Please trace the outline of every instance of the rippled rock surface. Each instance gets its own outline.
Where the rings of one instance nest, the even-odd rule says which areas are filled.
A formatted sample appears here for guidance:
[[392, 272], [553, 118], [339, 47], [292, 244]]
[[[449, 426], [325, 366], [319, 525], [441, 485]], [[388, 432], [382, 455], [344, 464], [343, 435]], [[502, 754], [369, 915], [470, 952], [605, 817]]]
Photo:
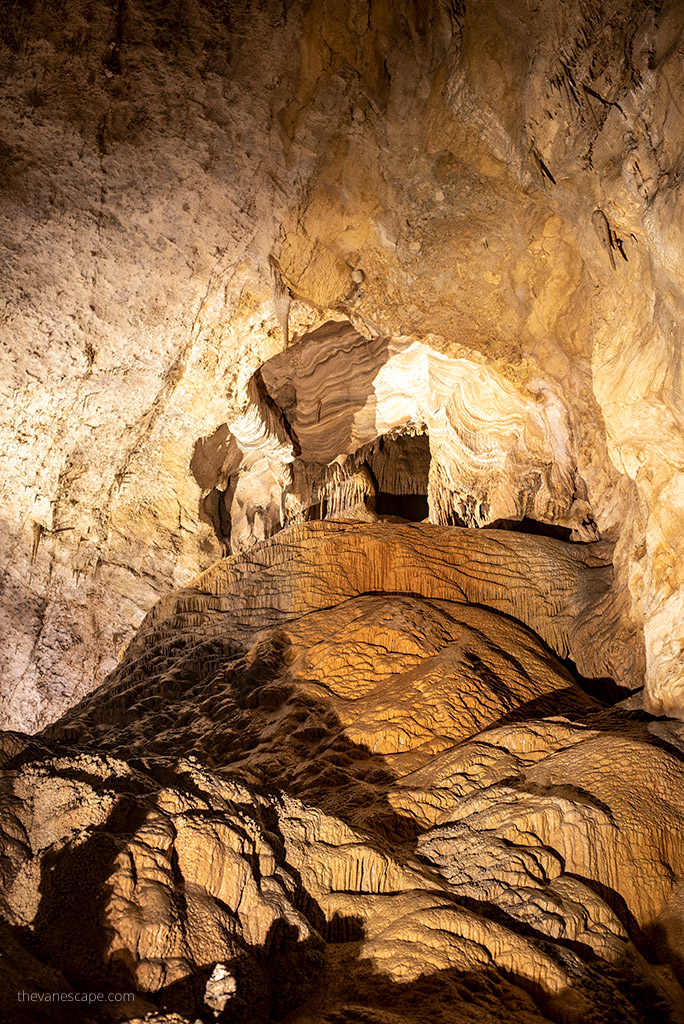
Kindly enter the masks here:
[[[284, 530], [271, 540], [222, 562], [152, 610], [118, 667], [101, 688], [35, 739], [11, 732], [3, 735], [2, 820], [4, 1020], [111, 1020], [398, 1024], [420, 1021], [645, 1022], [682, 1021], [682, 888], [684, 869], [684, 734], [680, 725], [631, 710], [633, 699], [609, 706], [605, 685], [559, 660], [577, 643], [597, 664], [608, 655], [593, 607], [610, 589], [596, 547], [519, 534], [414, 525], [319, 522]], [[76, 1014], [73, 1007], [33, 1006], [29, 1019], [12, 999], [16, 989], [135, 992], [135, 1002]]]
[[0, 8], [0, 728], [0, 1015], [3, 1021], [284, 1024], [658, 1024], [682, 1021], [684, 961], [684, 438], [683, 321], [684, 9], [680, 0], [166, 0], [7, 0]]
[[[615, 544], [613, 566], [645, 663], [645, 705], [654, 713], [683, 716], [684, 411], [680, 342], [682, 312], [683, 16], [680, 0], [522, 0], [514, 6], [503, 0], [258, 0], [70, 0], [5, 3], [0, 22], [0, 258], [3, 289], [0, 427], [0, 621], [2, 625], [0, 720], [7, 728], [42, 729], [102, 682], [152, 606], [224, 555], [269, 537], [273, 527], [373, 497], [376, 514], [477, 526], [530, 520]], [[299, 456], [291, 438], [253, 415], [265, 392], [302, 435]], [[327, 329], [343, 334], [342, 355], [332, 352]], [[228, 482], [241, 463], [242, 483]]]

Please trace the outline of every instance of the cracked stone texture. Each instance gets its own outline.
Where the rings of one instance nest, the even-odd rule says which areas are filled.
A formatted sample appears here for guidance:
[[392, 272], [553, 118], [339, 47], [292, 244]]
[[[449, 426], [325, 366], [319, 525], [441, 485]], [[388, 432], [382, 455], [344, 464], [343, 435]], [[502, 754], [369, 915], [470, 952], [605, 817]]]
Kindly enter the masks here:
[[[682, 579], [684, 504], [681, 361], [678, 354], [682, 303], [682, 5], [639, 0], [454, 3], [443, 0], [253, 3], [73, 0], [62, 7], [35, 0], [4, 4], [0, 30], [0, 254], [3, 263], [2, 394], [3, 715], [6, 723], [29, 730], [44, 726], [102, 680], [158, 595], [187, 582], [221, 555], [221, 546], [199, 511], [204, 492], [189, 470], [195, 444], [246, 410], [252, 371], [283, 348], [283, 287], [291, 292], [290, 337], [329, 317], [348, 317], [361, 333], [412, 337], [453, 358], [474, 358], [522, 389], [534, 378], [564, 399], [577, 465], [601, 535], [615, 542], [615, 570], [645, 644], [645, 707], [672, 715], [684, 714]], [[282, 286], [274, 309], [274, 261]]]
[[[493, 607], [416, 592], [354, 595], [329, 587], [316, 607], [304, 597], [321, 591], [324, 573], [295, 597], [287, 615], [265, 602], [255, 611], [246, 557], [268, 574], [274, 548], [286, 549], [293, 578], [312, 576], [312, 564], [326, 561], [293, 527], [245, 555], [221, 562], [191, 599], [187, 588], [155, 608], [106, 685], [37, 736], [0, 733], [0, 846], [3, 1021], [24, 1024], [15, 990], [133, 992], [133, 1003], [101, 1006], [95, 1018], [80, 1006], [36, 1005], [30, 1020], [253, 1024], [409, 1024], [430, 1019], [441, 1024], [682, 1024], [684, 964], [684, 727], [590, 694], [531, 630]], [[328, 557], [345, 566], [348, 537], [378, 526], [317, 523], [310, 527], [328, 539]], [[523, 577], [539, 587], [548, 579], [549, 538], [512, 536], [540, 554]], [[416, 532], [435, 548], [462, 535], [486, 545], [493, 533], [420, 526]], [[447, 551], [432, 563], [418, 550], [410, 575], [444, 586], [433, 565], [448, 565]], [[234, 595], [232, 604], [212, 605], [210, 592]], [[240, 616], [235, 593], [252, 605], [252, 617]]]

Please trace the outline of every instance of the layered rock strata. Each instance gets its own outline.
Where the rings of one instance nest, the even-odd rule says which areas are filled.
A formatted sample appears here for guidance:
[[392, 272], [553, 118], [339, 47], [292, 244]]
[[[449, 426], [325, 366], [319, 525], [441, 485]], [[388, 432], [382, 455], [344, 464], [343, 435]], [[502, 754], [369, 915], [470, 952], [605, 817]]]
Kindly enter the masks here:
[[[522, 391], [484, 364], [468, 359], [451, 359], [412, 339], [365, 338], [346, 323], [327, 323], [263, 365], [251, 383], [252, 402], [244, 415], [232, 423], [221, 444], [201, 442], [195, 457], [197, 472], [207, 478], [210, 451], [215, 452], [215, 503], [213, 507], [217, 531], [236, 552], [301, 518], [335, 516], [368, 499], [373, 507], [377, 494], [425, 494], [425, 520], [480, 527], [502, 520], [520, 521], [526, 518], [565, 528], [575, 540], [594, 540], [599, 536], [584, 481], [579, 473], [568, 411], [561, 397], [540, 380], [530, 380]], [[425, 435], [428, 449], [415, 468], [406, 453], [392, 460], [391, 452], [400, 437]], [[377, 441], [386, 441], [385, 459], [378, 461]]]
[[[182, 3], [36, 2], [7, 5], [0, 27], [0, 257], [2, 264], [2, 620], [3, 722], [28, 729], [41, 728], [100, 682], [157, 598], [205, 569], [222, 553], [218, 503], [189, 470], [196, 444], [246, 414], [249, 382], [258, 367], [319, 322], [345, 316], [367, 338], [408, 338], [447, 359], [474, 364], [491, 397], [511, 387], [526, 400], [514, 421], [522, 431], [520, 474], [546, 459], [548, 412], [555, 405], [558, 464], [532, 499], [536, 514], [556, 507], [571, 529], [583, 525], [571, 502], [587, 502], [601, 535], [617, 542], [615, 564], [636, 625], [645, 629], [646, 702], [653, 711], [682, 714], [682, 516], [681, 223], [683, 18], [679, 0], [616, 0], [449, 3], [439, 0], [259, 3], [192, 0]], [[468, 480], [464, 518], [486, 521], [483, 480]], [[528, 501], [531, 481], [514, 480], [503, 519]], [[481, 416], [464, 384], [464, 407], [450, 420], [467, 428]], [[436, 497], [454, 494], [453, 479], [439, 480]], [[279, 509], [266, 506], [262, 533]], [[264, 501], [281, 483], [265, 479]], [[540, 382], [532, 412], [528, 383]]]
[[[684, 995], [675, 978], [683, 965], [681, 879], [684, 875], [684, 735], [680, 726], [619, 705], [610, 708], [597, 688], [568, 672], [548, 645], [570, 643], [597, 595], [592, 576], [607, 584], [596, 545], [568, 545], [548, 538], [434, 527], [321, 523], [294, 528], [227, 560], [154, 609], [107, 684], [37, 738], [4, 733], [1, 810], [5, 1020], [23, 1021], [14, 989], [134, 992], [133, 1004], [100, 1007], [96, 1016], [37, 1005], [32, 1020], [209, 1021], [306, 1024], [409, 1024], [428, 1017], [449, 1024], [512, 1020], [536, 1024], [681, 1022]], [[479, 556], [489, 544], [487, 566], [498, 566], [498, 583], [481, 577]], [[285, 571], [294, 584], [289, 593], [278, 583]]]
[[[638, 649], [620, 591], [614, 591], [610, 545], [570, 545], [554, 539], [507, 532], [434, 527], [422, 524], [372, 524], [336, 522], [310, 523], [292, 528], [241, 555], [218, 562], [188, 588], [161, 601], [146, 618], [123, 663], [93, 698], [94, 706], [103, 706], [103, 695], [118, 688], [120, 677], [136, 664], [136, 653], [157, 644], [161, 655], [169, 638], [180, 633], [227, 634], [235, 641], [266, 625], [279, 625], [291, 619], [369, 593], [401, 594], [488, 606], [526, 624], [563, 658], [569, 655], [583, 675], [590, 679], [617, 679], [628, 689], [638, 688], [643, 673], [634, 656]], [[67, 721], [89, 705], [88, 699], [66, 715]]]

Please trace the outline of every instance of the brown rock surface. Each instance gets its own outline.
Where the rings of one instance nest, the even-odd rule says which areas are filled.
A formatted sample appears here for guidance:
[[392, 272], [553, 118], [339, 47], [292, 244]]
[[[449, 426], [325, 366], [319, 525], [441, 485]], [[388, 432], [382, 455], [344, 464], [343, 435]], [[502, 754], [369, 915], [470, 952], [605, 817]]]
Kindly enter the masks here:
[[33, 0], [0, 4], [1, 481], [0, 486], [0, 725], [0, 765], [0, 1017], [10, 1023], [310, 1024], [684, 1024], [684, 415], [681, 374], [684, 7], [678, 0], [348, 0]]
[[[329, 518], [368, 498], [379, 513], [391, 511], [436, 523], [477, 527], [514, 521], [549, 525], [575, 540], [596, 540], [600, 535], [578, 465], [569, 412], [561, 395], [536, 378], [519, 388], [497, 371], [471, 358], [451, 358], [411, 338], [366, 338], [345, 322], [328, 322], [264, 364], [251, 381], [252, 401], [245, 414], [196, 450], [192, 468], [205, 489], [217, 484], [210, 495], [216, 532], [233, 551], [241, 551], [287, 524], [309, 518]], [[395, 498], [410, 493], [424, 502], [402, 503]], [[213, 455], [213, 475], [206, 472]]]
[[127, 0], [126, 4], [36, 1], [4, 5], [0, 33], [0, 241], [3, 266], [2, 580], [4, 722], [32, 730], [54, 719], [104, 677], [158, 595], [187, 582], [222, 553], [203, 500], [209, 495], [189, 469], [196, 446], [245, 414], [251, 374], [283, 347], [283, 323], [295, 339], [322, 319], [347, 317], [365, 337], [408, 338], [451, 360], [464, 359], [530, 402], [532, 384], [543, 405], [553, 403], [579, 490], [558, 508], [535, 495], [550, 517], [567, 520], [573, 501], [586, 502], [602, 536], [618, 541], [614, 564], [636, 627], [645, 631], [646, 703], [671, 715], [682, 712], [682, 392], [678, 348], [681, 308], [682, 12], [679, 1], [593, 0], [584, 4], [377, 0], [351, 3]]
[[621, 619], [622, 596], [614, 586], [610, 545], [572, 545], [549, 538], [509, 532], [436, 527], [422, 524], [313, 523], [293, 527], [253, 550], [215, 564], [181, 593], [162, 600], [145, 620], [134, 646], [163, 641], [168, 629], [176, 630], [181, 625], [191, 631], [200, 612], [203, 632], [208, 621], [237, 637], [243, 629], [279, 622], [362, 594], [386, 592], [488, 605], [523, 622], [542, 637], [563, 658], [569, 653], [583, 674], [590, 678], [611, 677], [627, 685], [640, 679], [637, 642], [630, 623]]
[[[581, 613], [582, 574], [601, 568], [596, 545], [567, 545], [549, 538], [435, 527], [326, 523], [286, 529], [270, 541], [220, 563], [191, 587], [157, 605], [107, 683], [36, 739], [4, 733], [0, 829], [5, 954], [24, 966], [21, 985], [34, 991], [72, 991], [133, 992], [136, 1002], [98, 1007], [98, 1020], [196, 1021], [405, 1024], [430, 1018], [452, 1024], [508, 1019], [530, 1023], [683, 1021], [684, 995], [675, 978], [683, 963], [680, 880], [684, 874], [684, 736], [681, 725], [605, 705], [598, 691], [592, 694], [474, 570], [487, 543], [503, 544], [497, 569], [508, 576], [509, 595], [528, 587], [530, 617], [539, 629], [555, 617], [559, 637]], [[385, 552], [385, 593], [360, 592], [359, 581], [375, 571], [373, 550]], [[9, 974], [4, 1010], [7, 1021], [26, 1020], [13, 996], [19, 981]], [[453, 584], [458, 572], [483, 589], [473, 604]], [[275, 583], [284, 564], [294, 585], [285, 605]], [[35, 1020], [78, 1020], [53, 1006]], [[414, 580], [414, 592], [398, 592], [401, 576]], [[518, 577], [509, 568], [510, 551], [517, 552]]]

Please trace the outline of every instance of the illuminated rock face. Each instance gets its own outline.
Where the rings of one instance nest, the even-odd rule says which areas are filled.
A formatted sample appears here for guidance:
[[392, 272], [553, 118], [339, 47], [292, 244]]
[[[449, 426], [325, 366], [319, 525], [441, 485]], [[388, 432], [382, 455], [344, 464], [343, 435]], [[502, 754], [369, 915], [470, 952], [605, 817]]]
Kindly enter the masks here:
[[[242, 555], [218, 563], [182, 591], [163, 599], [150, 613], [127, 652], [129, 658], [153, 641], [163, 643], [181, 627], [193, 631], [197, 616], [202, 633], [226, 633], [237, 640], [243, 635], [369, 593], [405, 594], [491, 607], [530, 628], [563, 659], [569, 655], [586, 679], [615, 679], [628, 690], [639, 684], [643, 669], [634, 656], [638, 649], [634, 628], [625, 614], [625, 599], [614, 583], [610, 545], [571, 545], [549, 538], [494, 531], [376, 523], [313, 523], [294, 527]], [[118, 689], [119, 668], [97, 694], [100, 703], [104, 692]]]
[[[529, 519], [564, 528], [576, 540], [595, 540], [599, 535], [579, 472], [564, 399], [534, 379], [523, 392], [487, 366], [465, 359], [451, 359], [411, 339], [364, 338], [349, 325], [329, 323], [263, 365], [253, 386], [254, 403], [231, 426], [229, 453], [217, 469], [216, 528], [234, 551], [242, 550], [292, 521], [347, 515], [362, 502], [371, 510], [393, 509], [392, 496], [423, 495], [423, 515], [413, 514], [435, 523], [481, 527], [495, 522]], [[425, 435], [425, 445], [409, 439]], [[396, 501], [395, 511], [407, 511]]]
[[[397, 420], [420, 419], [430, 436], [430, 515], [475, 524], [525, 518], [616, 541], [615, 568], [646, 642], [646, 706], [673, 715], [682, 711], [682, 406], [678, 338], [682, 293], [679, 172], [684, 134], [676, 95], [681, 83], [682, 18], [678, 3], [611, 2], [518, 4], [421, 2], [234, 4], [191, 2], [167, 8], [142, 0], [113, 15], [110, 3], [71, 4], [58, 16], [45, 0], [9, 13], [0, 35], [2, 81], [1, 215], [6, 303], [2, 491], [4, 721], [31, 729], [47, 723], [104, 678], [154, 600], [211, 564], [226, 548], [215, 528], [226, 503], [189, 470], [197, 447], [237, 421], [249, 432], [250, 381], [258, 367], [291, 365], [280, 350], [326, 320], [347, 318], [368, 341], [373, 367], [336, 365], [335, 377], [371, 386], [378, 408], [353, 413], [361, 437], [380, 436]], [[270, 533], [273, 520], [295, 518], [313, 480], [301, 468], [294, 489], [279, 460], [254, 460], [251, 490], [230, 497], [249, 525], [230, 536], [238, 548]], [[310, 417], [325, 396], [310, 393], [301, 414]], [[349, 487], [367, 494], [364, 474]]]
[[[2, 281], [1, 723], [26, 731], [0, 733], [1, 1019], [25, 1022], [15, 991], [134, 991], [135, 1002], [102, 1019], [184, 1024], [206, 1019], [245, 1024], [379, 1024], [523, 1022], [652, 1024], [684, 1020], [684, 786], [684, 442], [681, 369], [682, 217], [684, 19], [679, 2], [444, 0], [93, 2], [8, 4], [0, 20], [0, 254]], [[72, 1022], [75, 1009], [40, 1002], [30, 1019]]]
[[[584, 691], [530, 625], [559, 648], [580, 632], [599, 545], [569, 545], [544, 537], [417, 525], [318, 522], [285, 530], [242, 555], [229, 558], [153, 610], [108, 682], [36, 739], [9, 733], [2, 736], [0, 839], [4, 959], [3, 1019], [18, 1021], [15, 989], [135, 993], [118, 1018], [183, 1024], [201, 1019], [263, 1024], [273, 1020], [411, 1023], [428, 1013], [450, 1024], [507, 1019], [531, 1023], [680, 1021], [683, 992], [675, 979], [683, 964], [681, 882], [684, 866], [684, 736], [681, 723], [656, 721]], [[38, 1009], [32, 1020], [73, 1021], [73, 1008]], [[480, 577], [499, 545], [498, 582]]]

